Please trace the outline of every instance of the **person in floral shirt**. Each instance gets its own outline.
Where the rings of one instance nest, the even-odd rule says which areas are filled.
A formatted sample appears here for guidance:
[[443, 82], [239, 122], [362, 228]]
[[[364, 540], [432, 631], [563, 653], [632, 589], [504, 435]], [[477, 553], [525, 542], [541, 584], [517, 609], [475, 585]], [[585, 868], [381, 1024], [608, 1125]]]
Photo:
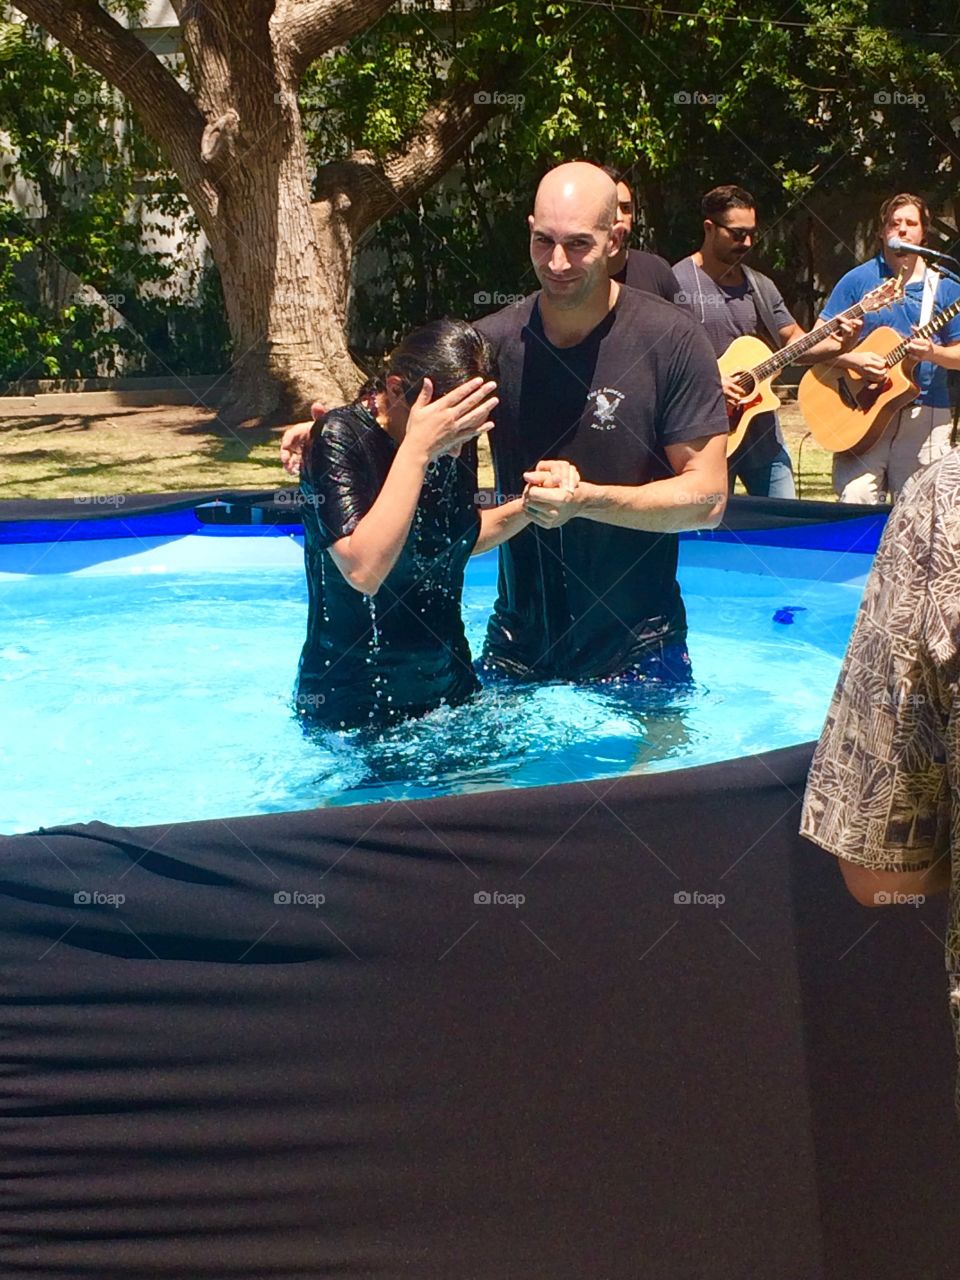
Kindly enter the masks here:
[[865, 906], [882, 906], [949, 890], [951, 895], [946, 950], [951, 1009], [960, 1052], [960, 450], [954, 449], [910, 480], [888, 519], [808, 779], [801, 820], [801, 834], [838, 857], [847, 888]]

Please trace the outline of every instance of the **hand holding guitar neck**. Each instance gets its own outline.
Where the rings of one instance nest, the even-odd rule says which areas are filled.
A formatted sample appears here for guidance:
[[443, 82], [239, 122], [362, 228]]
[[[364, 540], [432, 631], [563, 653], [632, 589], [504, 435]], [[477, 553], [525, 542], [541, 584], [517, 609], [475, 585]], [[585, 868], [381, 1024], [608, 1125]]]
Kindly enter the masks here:
[[889, 326], [879, 326], [852, 352], [837, 361], [828, 361], [807, 371], [798, 387], [798, 404], [812, 435], [822, 447], [835, 452], [867, 449], [882, 435], [892, 417], [919, 394], [919, 387], [909, 373], [919, 360], [930, 357], [929, 338], [960, 313], [959, 300], [937, 312], [926, 324], [915, 329], [908, 339]]
[[771, 384], [779, 372], [795, 359], [835, 333], [852, 336], [864, 314], [882, 307], [895, 300], [903, 291], [902, 274], [877, 286], [858, 303], [775, 353], [759, 338], [748, 336], [737, 338], [725, 352], [718, 362], [730, 423], [730, 434], [727, 445], [728, 457], [739, 447], [752, 420], [759, 412], [776, 411], [780, 402]]

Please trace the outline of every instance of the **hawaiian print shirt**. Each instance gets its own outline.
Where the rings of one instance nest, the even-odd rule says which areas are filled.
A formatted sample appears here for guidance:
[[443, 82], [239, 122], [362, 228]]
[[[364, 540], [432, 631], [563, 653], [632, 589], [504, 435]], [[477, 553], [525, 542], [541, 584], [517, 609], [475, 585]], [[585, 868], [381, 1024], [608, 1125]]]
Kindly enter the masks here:
[[912, 478], [890, 513], [808, 779], [800, 833], [836, 855], [875, 870], [910, 871], [926, 868], [941, 857], [950, 857], [952, 872], [946, 954], [954, 1027], [960, 1049], [960, 676], [960, 450], [956, 449]]

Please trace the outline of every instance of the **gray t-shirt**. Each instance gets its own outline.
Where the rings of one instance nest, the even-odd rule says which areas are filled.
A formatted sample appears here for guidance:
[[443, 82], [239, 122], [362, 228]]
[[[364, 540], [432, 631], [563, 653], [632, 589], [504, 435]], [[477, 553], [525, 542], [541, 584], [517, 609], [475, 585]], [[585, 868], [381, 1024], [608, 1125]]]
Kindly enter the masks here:
[[[677, 299], [701, 323], [717, 357], [721, 356], [736, 338], [745, 335], [757, 336], [780, 346], [778, 333], [767, 335], [760, 321], [753, 293], [748, 283], [726, 286], [720, 285], [696, 265], [692, 257], [686, 257], [673, 267], [680, 289]], [[747, 431], [743, 442], [731, 460], [731, 468], [764, 466], [776, 457], [783, 443], [776, 414], [764, 413], [756, 416]], [[772, 309], [778, 330], [795, 322], [776, 286], [770, 281]]]

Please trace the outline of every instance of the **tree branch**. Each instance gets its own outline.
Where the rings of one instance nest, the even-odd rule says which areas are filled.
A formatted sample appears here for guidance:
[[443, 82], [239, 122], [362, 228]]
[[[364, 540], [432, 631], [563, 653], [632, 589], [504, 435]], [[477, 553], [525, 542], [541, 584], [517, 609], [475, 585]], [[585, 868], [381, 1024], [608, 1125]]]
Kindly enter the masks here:
[[478, 86], [463, 84], [425, 112], [407, 148], [381, 162], [368, 152], [357, 152], [347, 161], [323, 166], [317, 177], [317, 202], [328, 201], [340, 211], [356, 236], [378, 221], [415, 200], [447, 171], [466, 150], [470, 142], [501, 109]]
[[201, 139], [206, 122], [189, 94], [181, 87], [174, 76], [135, 34], [123, 27], [93, 0], [73, 5], [60, 0], [16, 0], [16, 7], [103, 76], [126, 97], [171, 167], [178, 173], [198, 215], [216, 212], [217, 194], [204, 170], [201, 154]]
[[296, 82], [310, 63], [331, 49], [344, 44], [357, 34], [373, 26], [393, 4], [395, 0], [353, 0], [348, 5], [341, 0], [278, 0], [273, 25], [280, 43], [286, 47], [289, 66]]

